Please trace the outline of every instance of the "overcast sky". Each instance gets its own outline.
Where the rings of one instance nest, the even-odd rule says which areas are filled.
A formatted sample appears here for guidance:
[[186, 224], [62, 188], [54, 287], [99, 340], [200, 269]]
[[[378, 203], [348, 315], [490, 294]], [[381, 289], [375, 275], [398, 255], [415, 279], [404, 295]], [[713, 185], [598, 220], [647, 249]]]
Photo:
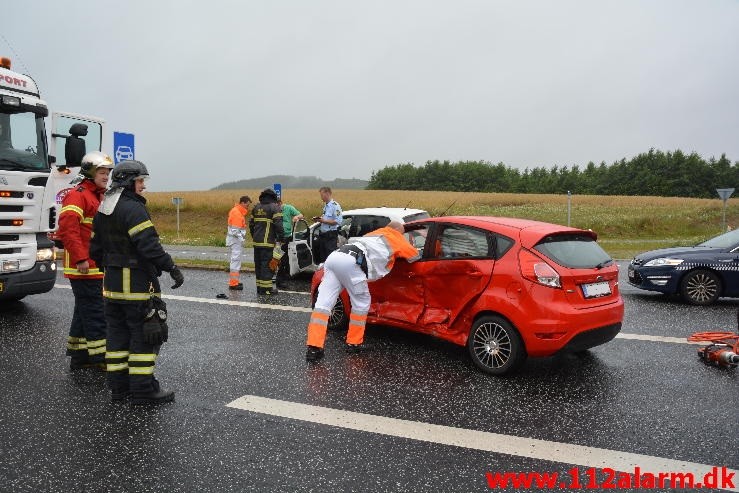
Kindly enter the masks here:
[[202, 190], [229, 181], [279, 174], [368, 179], [373, 171], [407, 161], [422, 166], [427, 160], [483, 160], [519, 168], [608, 162], [656, 149], [694, 151], [706, 158], [723, 154], [739, 162], [739, 2], [735, 0], [510, 0], [377, 0], [361, 2], [348, 0], [181, 1], [25, 0], [3, 6], [0, 54], [14, 59], [14, 69], [34, 76], [51, 110], [104, 116], [110, 130], [136, 134], [136, 157], [150, 168], [149, 190]]

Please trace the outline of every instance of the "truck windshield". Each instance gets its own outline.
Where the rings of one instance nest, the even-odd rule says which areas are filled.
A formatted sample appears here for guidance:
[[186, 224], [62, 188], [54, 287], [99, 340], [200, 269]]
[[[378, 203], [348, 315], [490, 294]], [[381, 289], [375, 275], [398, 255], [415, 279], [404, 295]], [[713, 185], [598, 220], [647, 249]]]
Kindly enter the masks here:
[[46, 156], [47, 152], [43, 116], [30, 112], [16, 112], [12, 113], [0, 113], [0, 170], [33, 171], [48, 171], [49, 167]]

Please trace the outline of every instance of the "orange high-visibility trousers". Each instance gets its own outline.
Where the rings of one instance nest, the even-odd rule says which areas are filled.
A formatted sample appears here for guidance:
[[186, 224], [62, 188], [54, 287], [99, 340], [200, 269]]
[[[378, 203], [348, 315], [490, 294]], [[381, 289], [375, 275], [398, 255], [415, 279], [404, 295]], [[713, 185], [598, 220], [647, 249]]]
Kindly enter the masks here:
[[371, 300], [366, 275], [356, 263], [355, 257], [340, 251], [335, 251], [330, 254], [324, 265], [324, 275], [319, 288], [314, 310], [308, 328], [308, 345], [323, 348], [329, 317], [342, 289], [346, 289], [350, 297], [351, 311], [349, 318], [349, 328], [346, 338], [347, 344], [359, 344], [363, 342], [368, 310]]
[[319, 309], [314, 309], [311, 315], [307, 330], [307, 345], [322, 348], [324, 347], [329, 317], [329, 312]]
[[345, 343], [355, 345], [362, 344], [363, 342], [367, 318], [367, 313], [360, 314], [353, 311], [350, 313], [348, 330]]

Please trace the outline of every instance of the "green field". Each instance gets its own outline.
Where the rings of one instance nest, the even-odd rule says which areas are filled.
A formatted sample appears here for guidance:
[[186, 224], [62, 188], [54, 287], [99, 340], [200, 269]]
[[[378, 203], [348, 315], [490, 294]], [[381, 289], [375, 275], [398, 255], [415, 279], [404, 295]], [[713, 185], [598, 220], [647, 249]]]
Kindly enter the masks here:
[[[571, 201], [570, 226], [594, 230], [599, 236], [599, 243], [614, 258], [623, 259], [630, 258], [640, 252], [657, 248], [695, 244], [721, 232], [723, 204], [720, 199], [697, 199], [665, 197], [602, 196], [583, 196], [573, 195]], [[519, 217], [567, 225], [567, 195], [555, 195], [405, 191], [353, 190], [334, 190], [334, 196], [344, 210], [370, 206], [409, 207], [428, 210], [432, 215], [439, 215], [448, 209], [447, 215], [477, 215]], [[164, 243], [224, 246], [227, 213], [240, 195], [247, 194], [255, 201], [260, 193], [256, 190], [181, 192], [146, 192], [154, 222]], [[285, 200], [298, 208], [307, 217], [321, 214], [322, 204], [317, 190], [290, 190], [284, 192]], [[730, 199], [726, 213], [726, 224], [732, 228], [739, 225], [739, 199]], [[178, 237], [175, 207], [171, 202], [172, 197], [182, 197], [184, 201], [180, 209], [180, 228]]]

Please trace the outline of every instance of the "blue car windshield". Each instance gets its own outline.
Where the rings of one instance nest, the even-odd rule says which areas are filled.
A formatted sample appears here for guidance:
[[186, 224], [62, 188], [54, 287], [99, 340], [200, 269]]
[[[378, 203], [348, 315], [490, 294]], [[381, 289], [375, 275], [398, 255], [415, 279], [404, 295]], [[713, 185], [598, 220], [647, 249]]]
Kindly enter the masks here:
[[705, 247], [720, 248], [724, 249], [736, 247], [739, 243], [739, 229], [733, 230], [726, 233], [710, 239], [704, 242], [697, 245], [698, 246]]

